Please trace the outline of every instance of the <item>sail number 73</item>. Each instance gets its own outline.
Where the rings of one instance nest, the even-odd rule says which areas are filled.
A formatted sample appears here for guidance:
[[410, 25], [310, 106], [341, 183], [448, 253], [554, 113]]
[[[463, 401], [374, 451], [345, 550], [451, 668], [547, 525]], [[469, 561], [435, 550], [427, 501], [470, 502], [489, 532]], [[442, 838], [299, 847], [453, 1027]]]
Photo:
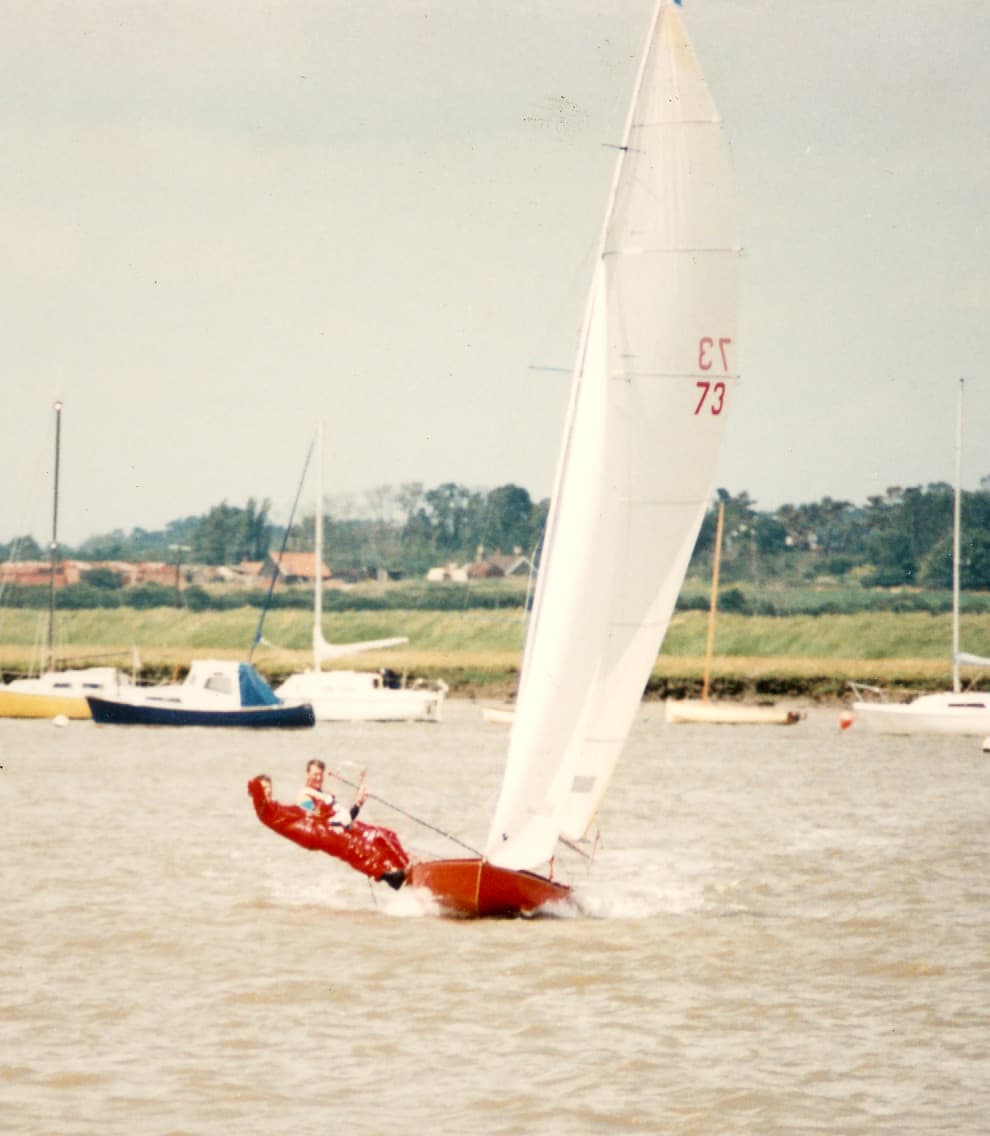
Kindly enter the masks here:
[[[704, 372], [710, 371], [720, 360], [722, 372], [729, 372], [727, 349], [732, 342], [731, 338], [721, 337], [717, 339], [710, 337], [704, 337], [699, 340], [698, 349], [698, 368]], [[726, 383], [719, 381], [698, 380], [696, 384], [700, 394], [694, 413], [697, 417], [705, 408], [713, 417], [721, 414], [724, 408], [726, 392]]]

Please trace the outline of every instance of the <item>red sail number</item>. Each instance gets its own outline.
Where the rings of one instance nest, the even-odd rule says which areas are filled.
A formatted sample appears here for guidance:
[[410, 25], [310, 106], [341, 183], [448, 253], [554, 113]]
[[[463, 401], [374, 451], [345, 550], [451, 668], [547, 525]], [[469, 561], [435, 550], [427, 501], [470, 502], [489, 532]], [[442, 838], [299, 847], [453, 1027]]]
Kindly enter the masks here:
[[[719, 359], [724, 373], [729, 371], [727, 348], [732, 342], [731, 338], [723, 337], [716, 339], [707, 336], [700, 339], [698, 345], [698, 367], [703, 372], [710, 371]], [[701, 393], [693, 414], [698, 417], [707, 406], [708, 413], [714, 416], [720, 415], [724, 408], [727, 388], [725, 382], [700, 380], [695, 383]]]
[[700, 380], [695, 383], [701, 393], [694, 412], [695, 416], [699, 415], [707, 403], [710, 414], [714, 416], [720, 415], [724, 408], [726, 389], [726, 384], [721, 381], [711, 382], [704, 380]]
[[709, 371], [714, 364], [714, 356], [716, 341], [721, 361], [723, 372], [729, 371], [726, 349], [732, 342], [731, 338], [720, 337], [717, 341], [710, 337], [704, 337], [699, 340], [698, 355], [698, 366], [701, 371]]

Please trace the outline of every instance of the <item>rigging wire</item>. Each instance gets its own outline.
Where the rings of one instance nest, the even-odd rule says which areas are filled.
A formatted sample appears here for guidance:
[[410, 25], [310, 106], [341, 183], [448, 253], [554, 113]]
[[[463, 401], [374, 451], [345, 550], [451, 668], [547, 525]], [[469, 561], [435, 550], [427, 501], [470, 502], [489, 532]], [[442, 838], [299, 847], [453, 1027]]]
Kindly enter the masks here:
[[[442, 836], [475, 855], [481, 857], [481, 852], [452, 834], [420, 818], [376, 794], [368, 792], [367, 797], [402, 815], [416, 823]], [[343, 784], [356, 789], [359, 788], [359, 782], [355, 782], [328, 769], [328, 773]]]
[[302, 473], [288, 521], [283, 534], [283, 538], [278, 559], [273, 571], [270, 583], [260, 615], [256, 631], [248, 656], [249, 663], [257, 646], [263, 641], [262, 636], [263, 624], [269, 608], [274, 588], [278, 578], [287, 543], [302, 490], [305, 481], [315, 442], [315, 438], [311, 440], [304, 464]]

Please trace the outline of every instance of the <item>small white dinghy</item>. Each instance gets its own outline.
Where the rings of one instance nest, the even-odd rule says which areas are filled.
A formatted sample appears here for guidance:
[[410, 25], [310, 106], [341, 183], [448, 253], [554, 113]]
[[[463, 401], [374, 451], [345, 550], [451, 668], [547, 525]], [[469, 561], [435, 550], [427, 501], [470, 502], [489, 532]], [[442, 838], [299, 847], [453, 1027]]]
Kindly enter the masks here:
[[729, 702], [713, 702], [700, 700], [668, 700], [665, 704], [666, 721], [671, 724], [687, 724], [691, 723], [733, 725], [794, 725], [804, 716], [800, 711], [784, 709], [773, 706], [758, 706], [737, 704]]

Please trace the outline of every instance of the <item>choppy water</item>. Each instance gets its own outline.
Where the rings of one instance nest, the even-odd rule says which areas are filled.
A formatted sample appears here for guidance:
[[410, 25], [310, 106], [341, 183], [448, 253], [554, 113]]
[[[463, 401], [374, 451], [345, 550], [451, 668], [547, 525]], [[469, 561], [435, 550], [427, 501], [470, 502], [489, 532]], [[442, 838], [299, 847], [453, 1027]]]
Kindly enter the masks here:
[[[307, 757], [318, 754], [351, 776], [366, 766], [373, 791], [473, 843], [482, 842], [500, 771], [506, 735], [467, 704], [454, 704], [442, 726], [326, 725], [304, 733], [144, 730], [0, 721], [3, 910], [0, 931], [0, 1130], [16, 1133], [560, 1133], [984, 1133], [990, 1130], [990, 762], [975, 739], [886, 739], [838, 731], [836, 712], [817, 712], [795, 728], [668, 727], [644, 710], [603, 814], [605, 845], [581, 892], [591, 916], [504, 922], [457, 921], [430, 916], [410, 895], [372, 886], [342, 865], [289, 844], [258, 824], [243, 789], [249, 775], [269, 771], [283, 800], [295, 794]], [[395, 826], [410, 844], [457, 853], [432, 834], [374, 804], [369, 817]]]

